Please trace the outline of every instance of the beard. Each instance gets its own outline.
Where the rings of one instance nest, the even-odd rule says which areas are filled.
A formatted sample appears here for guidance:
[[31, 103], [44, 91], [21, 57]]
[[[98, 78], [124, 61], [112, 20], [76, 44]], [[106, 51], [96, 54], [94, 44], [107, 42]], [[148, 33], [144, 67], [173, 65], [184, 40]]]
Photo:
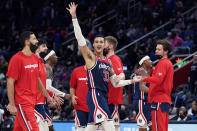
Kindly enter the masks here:
[[158, 60], [159, 60], [163, 57], [161, 55], [155, 55]]
[[106, 48], [104, 48], [103, 53], [104, 57], [105, 56], [108, 54], [109, 50]]
[[38, 46], [33, 44], [30, 42], [30, 48], [31, 52], [35, 53], [36, 49], [37, 51]]
[[44, 52], [40, 52], [39, 55], [43, 60], [44, 58], [44, 57], [48, 54]]

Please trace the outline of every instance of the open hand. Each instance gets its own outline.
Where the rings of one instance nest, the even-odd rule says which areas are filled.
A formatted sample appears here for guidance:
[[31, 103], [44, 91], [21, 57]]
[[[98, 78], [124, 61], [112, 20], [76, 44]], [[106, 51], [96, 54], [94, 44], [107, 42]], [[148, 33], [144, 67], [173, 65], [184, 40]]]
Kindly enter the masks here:
[[60, 105], [64, 104], [64, 100], [60, 97], [61, 95], [62, 94], [57, 94], [57, 96], [56, 94], [54, 98], [56, 102]]
[[70, 13], [72, 17], [72, 18], [76, 18], [76, 9], [78, 5], [73, 2], [72, 2], [68, 5], [69, 7], [70, 8], [66, 8]]

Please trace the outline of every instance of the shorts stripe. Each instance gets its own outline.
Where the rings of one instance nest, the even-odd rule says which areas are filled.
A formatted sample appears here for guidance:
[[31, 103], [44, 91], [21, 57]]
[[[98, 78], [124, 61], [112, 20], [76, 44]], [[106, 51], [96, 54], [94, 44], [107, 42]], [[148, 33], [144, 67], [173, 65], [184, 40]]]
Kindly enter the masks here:
[[92, 89], [92, 93], [93, 101], [96, 107], [95, 109], [94, 118], [95, 122], [96, 122], [95, 118], [96, 120], [96, 115], [97, 109], [101, 111], [101, 114], [102, 112], [104, 116], [108, 119], [108, 116], [102, 109], [99, 105], [97, 101], [96, 94], [95, 90], [96, 92], [94, 85], [93, 77], [92, 76], [91, 71], [87, 71], [89, 72], [90, 81]]
[[36, 110], [34, 110], [36, 115], [38, 115], [43, 121], [44, 119], [44, 117]]
[[52, 120], [50, 116], [49, 117], [47, 113], [46, 112], [46, 116], [49, 121], [51, 121], [52, 124]]
[[77, 125], [77, 127], [80, 126], [80, 122], [77, 116], [77, 112], [75, 110], [75, 121]]
[[143, 108], [142, 104], [143, 100], [139, 100], [139, 112], [136, 118], [137, 120], [140, 115], [141, 115], [147, 125], [147, 121], [143, 113]]
[[156, 131], [160, 131], [158, 130], [157, 117], [157, 111], [155, 111], [155, 119]]
[[22, 118], [26, 126], [28, 131], [31, 131], [31, 129], [29, 125], [28, 124], [27, 120], [26, 120], [24, 115], [20, 104], [18, 104], [19, 110]]

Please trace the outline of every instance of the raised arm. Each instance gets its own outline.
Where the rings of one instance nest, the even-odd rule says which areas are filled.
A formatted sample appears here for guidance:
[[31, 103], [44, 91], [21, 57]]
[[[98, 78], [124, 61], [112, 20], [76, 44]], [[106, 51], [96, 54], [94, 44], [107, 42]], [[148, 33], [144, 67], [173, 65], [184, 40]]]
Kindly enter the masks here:
[[91, 50], [87, 47], [85, 38], [84, 37], [82, 34], [81, 29], [78, 22], [76, 14], [76, 10], [77, 6], [74, 2], [72, 2], [69, 4], [69, 8], [66, 8], [70, 13], [72, 17], [72, 21], [74, 29], [75, 36], [77, 40], [80, 50], [84, 59], [86, 63], [87, 68], [89, 69], [94, 66], [96, 60], [95, 56]]

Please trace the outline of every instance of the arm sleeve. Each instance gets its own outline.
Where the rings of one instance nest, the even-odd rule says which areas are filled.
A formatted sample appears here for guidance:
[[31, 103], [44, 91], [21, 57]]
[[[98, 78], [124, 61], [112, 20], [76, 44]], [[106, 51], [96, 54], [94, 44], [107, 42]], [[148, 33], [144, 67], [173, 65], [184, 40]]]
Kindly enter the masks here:
[[114, 80], [114, 76], [115, 77], [117, 76], [115, 74], [111, 76], [110, 79], [110, 80], [112, 84], [115, 88], [118, 87], [120, 87], [132, 84], [131, 80], [120, 80], [119, 82], [115, 82]]
[[74, 29], [74, 33], [80, 47], [81, 46], [85, 46], [86, 45], [86, 41], [83, 35], [82, 34], [81, 29], [79, 25], [78, 21], [75, 17], [75, 19], [72, 19]]
[[47, 79], [46, 82], [46, 89], [51, 91], [56, 94], [61, 94], [61, 97], [64, 97], [65, 95], [65, 93], [61, 91], [60, 91], [52, 86], [52, 82], [51, 79]]
[[147, 77], [147, 78], [143, 80], [143, 82], [150, 83], [154, 83], [158, 85], [162, 83], [166, 75], [167, 71], [167, 67], [166, 63], [160, 63], [157, 68], [158, 68], [156, 72], [155, 71], [154, 76], [150, 77]]

